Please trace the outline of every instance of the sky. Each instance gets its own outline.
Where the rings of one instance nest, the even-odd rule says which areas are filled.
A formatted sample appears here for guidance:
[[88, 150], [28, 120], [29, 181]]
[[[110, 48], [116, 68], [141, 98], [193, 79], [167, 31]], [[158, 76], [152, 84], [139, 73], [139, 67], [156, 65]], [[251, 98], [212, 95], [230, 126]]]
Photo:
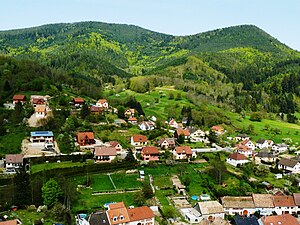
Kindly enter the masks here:
[[259, 27], [285, 44], [292, 48], [300, 51], [300, 0], [189, 0], [81, 0], [0, 0], [0, 30], [5, 30], [30, 27], [35, 26], [52, 23], [70, 22], [91, 21], [96, 21], [112, 23], [132, 24], [158, 32], [175, 35], [187, 35], [194, 34], [220, 28], [244, 24], [252, 24]]

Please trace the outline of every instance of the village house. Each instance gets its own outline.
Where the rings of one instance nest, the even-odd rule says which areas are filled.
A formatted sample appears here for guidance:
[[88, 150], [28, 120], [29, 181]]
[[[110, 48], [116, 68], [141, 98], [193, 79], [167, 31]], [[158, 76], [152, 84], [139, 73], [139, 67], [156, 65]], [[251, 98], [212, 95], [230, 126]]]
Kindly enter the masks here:
[[288, 172], [295, 173], [300, 173], [300, 164], [298, 159], [288, 159], [282, 158], [278, 163], [278, 169], [280, 169], [284, 170]]
[[142, 157], [144, 161], [155, 161], [159, 160], [159, 152], [157, 147], [153, 146], [145, 146], [144, 148], [143, 146], [141, 153], [141, 157]]
[[30, 142], [34, 144], [41, 145], [39, 144], [45, 145], [47, 143], [53, 143], [54, 141], [54, 136], [52, 131], [35, 131], [30, 133], [31, 137], [30, 138]]
[[88, 217], [82, 217], [81, 214], [77, 215], [76, 221], [76, 225], [110, 225], [106, 214], [106, 211], [102, 210], [101, 210], [86, 216]]
[[108, 209], [106, 212], [107, 217], [110, 225], [124, 225], [130, 222], [130, 220], [127, 209], [122, 201], [118, 203], [112, 203], [108, 205]]
[[256, 142], [256, 148], [262, 149], [265, 148], [271, 148], [274, 143], [272, 140], [268, 140], [260, 139]]
[[22, 223], [19, 219], [16, 219], [12, 220], [0, 221], [0, 225], [21, 225]]
[[205, 142], [209, 141], [207, 140], [205, 132], [195, 127], [194, 127], [188, 126], [190, 127], [187, 127], [188, 132], [189, 130], [191, 141], [196, 142]]
[[105, 99], [99, 99], [96, 104], [96, 106], [97, 106], [104, 109], [108, 109], [109, 107], [108, 101]]
[[116, 158], [117, 154], [116, 149], [113, 147], [102, 146], [100, 147], [95, 147], [94, 154], [94, 158], [96, 162], [110, 162]]
[[241, 197], [225, 196], [221, 198], [221, 200], [224, 210], [225, 213], [229, 215], [233, 215], [237, 214], [242, 215], [247, 215], [254, 214], [256, 210], [254, 204], [253, 199], [251, 196], [243, 197], [245, 196]]
[[231, 225], [231, 223], [230, 223], [226, 220], [221, 218], [217, 218], [213, 220], [203, 219], [202, 219], [200, 223], [197, 224], [199, 225]]
[[132, 125], [136, 125], [138, 121], [136, 117], [131, 117], [128, 119], [128, 123], [131, 123]]
[[258, 220], [259, 224], [260, 225], [299, 225], [300, 223], [296, 218], [289, 214], [282, 214], [284, 215], [280, 215], [270, 216], [262, 217]]
[[221, 135], [225, 133], [225, 131], [223, 127], [221, 126], [213, 126], [212, 125], [211, 130], [217, 134], [217, 135]]
[[47, 98], [43, 96], [33, 95], [31, 95], [30, 99], [30, 103], [34, 106], [32, 107], [35, 107], [39, 105], [46, 105], [46, 100]]
[[190, 146], [177, 146], [173, 151], [173, 153], [174, 159], [178, 160], [179, 159], [185, 159], [193, 157], [194, 157], [195, 159], [196, 155], [197, 154], [192, 151]]
[[37, 118], [43, 118], [47, 116], [47, 112], [46, 105], [36, 105], [35, 110], [36, 119]]
[[127, 209], [130, 221], [130, 225], [153, 225], [155, 224], [154, 215], [153, 211], [147, 206], [142, 206], [140, 207]]
[[235, 141], [238, 142], [248, 140], [250, 140], [250, 137], [248, 135], [244, 134], [238, 134], [237, 136], [236, 134]]
[[276, 144], [272, 146], [272, 150], [274, 151], [274, 154], [279, 154], [284, 152], [288, 150], [288, 146], [284, 143], [280, 143], [282, 144]]
[[152, 210], [147, 206], [138, 207], [134, 208], [126, 208], [123, 202], [119, 202], [117, 203], [112, 203], [108, 205], [108, 210], [106, 211], [106, 215], [110, 225], [154, 225], [154, 214]]
[[202, 218], [210, 220], [214, 220], [216, 218], [220, 218], [224, 219], [225, 215], [225, 213], [223, 207], [219, 202], [215, 201], [207, 201], [203, 202], [199, 202], [193, 207], [199, 212], [200, 212]]
[[237, 153], [236, 151], [235, 153], [231, 153], [226, 160], [227, 163], [233, 166], [238, 167], [242, 166], [244, 164], [248, 163], [249, 161], [245, 155]]
[[275, 209], [274, 211], [278, 214], [276, 215], [287, 214], [291, 214], [296, 213], [296, 204], [295, 204], [293, 196], [273, 196], [273, 198]]
[[255, 146], [253, 142], [250, 140], [247, 139], [243, 141], [238, 144], [238, 146], [244, 146], [252, 150], [253, 152], [255, 150]]
[[124, 116], [127, 118], [134, 117], [135, 115], [135, 109], [130, 108], [128, 109], [124, 112]]
[[23, 166], [23, 155], [21, 154], [8, 154], [6, 155], [5, 156], [5, 168], [8, 173], [8, 171], [11, 172], [17, 172], [15, 171]]
[[82, 107], [85, 102], [86, 101], [82, 98], [73, 98], [73, 102], [74, 106], [78, 108]]
[[270, 194], [252, 194], [252, 196], [254, 204], [255, 210], [260, 212], [260, 215], [264, 216], [268, 215], [272, 215], [273, 212], [275, 208], [273, 200], [273, 196]]
[[237, 225], [259, 225], [258, 221], [256, 217], [257, 216], [252, 215], [248, 216], [242, 215], [235, 215], [234, 220], [234, 224]]
[[95, 105], [91, 105], [93, 106], [90, 106], [90, 110], [91, 114], [99, 115], [101, 112], [102, 114], [103, 108], [100, 107]]
[[175, 147], [175, 142], [174, 138], [160, 138], [160, 139], [157, 144], [158, 144], [158, 146], [162, 149], [167, 149], [171, 148], [171, 149]]
[[169, 126], [173, 128], [178, 129], [179, 127], [177, 122], [175, 121], [177, 120], [171, 119], [168, 123]]
[[77, 144], [78, 142], [79, 146], [84, 146], [91, 145], [95, 144], [94, 132], [78, 132], [76, 136]]
[[152, 130], [156, 127], [153, 126], [155, 125], [154, 122], [150, 121], [144, 121], [140, 123], [139, 126], [140, 130], [147, 131]]
[[250, 148], [244, 145], [238, 145], [236, 151], [237, 149], [237, 153], [245, 155], [246, 157], [250, 157], [254, 155], [255, 152]]
[[122, 147], [120, 143], [116, 141], [110, 141], [109, 144], [110, 146], [116, 149], [118, 155], [119, 154], [122, 152]]
[[300, 212], [300, 193], [293, 193], [293, 196], [296, 207], [295, 206], [296, 214], [299, 214]]
[[26, 96], [24, 95], [14, 95], [13, 98], [13, 103], [14, 105], [18, 103], [19, 102], [23, 104], [25, 104], [27, 100]]
[[136, 149], [140, 149], [144, 146], [146, 146], [148, 141], [146, 136], [142, 135], [133, 135], [131, 138], [131, 144], [133, 147], [134, 145]]
[[270, 152], [269, 151], [269, 150], [265, 148], [260, 151], [260, 152], [255, 155], [255, 161], [258, 163], [262, 163], [262, 161], [267, 162], [274, 163], [276, 161], [276, 157]]
[[179, 138], [180, 135], [183, 135], [186, 140], [190, 138], [190, 134], [188, 130], [186, 129], [179, 128], [175, 131], [174, 136], [175, 138]]
[[193, 223], [199, 224], [199, 223], [202, 219], [201, 215], [196, 209], [192, 208], [182, 208], [180, 209], [179, 210], [179, 211], [184, 218], [191, 224], [195, 224]]

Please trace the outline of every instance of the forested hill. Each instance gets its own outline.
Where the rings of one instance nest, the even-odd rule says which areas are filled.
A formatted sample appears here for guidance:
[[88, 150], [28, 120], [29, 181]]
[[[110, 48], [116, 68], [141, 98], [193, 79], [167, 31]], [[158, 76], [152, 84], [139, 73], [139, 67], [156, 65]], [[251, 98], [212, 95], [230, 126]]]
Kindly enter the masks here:
[[[13, 56], [24, 56], [45, 61], [50, 65], [56, 67], [62, 67], [79, 71], [90, 71], [94, 69], [99, 69], [101, 74], [109, 75], [114, 74], [122, 76], [129, 75], [117, 70], [119, 68], [131, 74], [141, 74], [173, 60], [185, 55], [202, 52], [216, 52], [233, 48], [248, 47], [256, 49], [263, 52], [269, 52], [283, 54], [284, 56], [291, 54], [292, 50], [275, 39], [257, 27], [250, 25], [245, 25], [226, 28], [216, 30], [188, 36], [173, 36], [150, 31], [133, 25], [110, 24], [98, 22], [79, 22], [81, 23], [63, 24], [54, 24], [31, 28], [6, 31], [0, 32], [0, 52], [6, 54]], [[76, 64], [80, 64], [74, 67], [72, 60]], [[98, 62], [101, 66], [93, 65]], [[118, 68], [108, 69], [115, 66]], [[90, 61], [87, 63], [83, 62], [86, 60]]]
[[[254, 111], [264, 109], [268, 111], [277, 112], [285, 111], [287, 113], [297, 111], [297, 101], [299, 104], [300, 88], [300, 53], [283, 44], [256, 26], [250, 25], [235, 26], [187, 36], [175, 36], [154, 32], [137, 26], [96, 22], [78, 22], [80, 23], [53, 24], [30, 28], [6, 31], [0, 31], [0, 53], [17, 59], [36, 61], [48, 68], [61, 71], [67, 76], [78, 78], [101, 86], [105, 82], [115, 82], [115, 75], [126, 79], [137, 75], [164, 77], [169, 79], [168, 84], [176, 84], [180, 88], [187, 90], [193, 89], [197, 94], [206, 95], [210, 98], [223, 103], [234, 105], [236, 111], [247, 110]], [[137, 86], [131, 81], [140, 79], [131, 79], [130, 86], [145, 91], [157, 83], [149, 84], [142, 87]]]

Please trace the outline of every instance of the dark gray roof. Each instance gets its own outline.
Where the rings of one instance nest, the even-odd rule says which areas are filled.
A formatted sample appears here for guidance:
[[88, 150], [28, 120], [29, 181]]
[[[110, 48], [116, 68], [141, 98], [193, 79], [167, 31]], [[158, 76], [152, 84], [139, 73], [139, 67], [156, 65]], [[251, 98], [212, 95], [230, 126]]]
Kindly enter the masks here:
[[109, 222], [107, 217], [105, 211], [100, 211], [89, 215], [87, 220], [89, 221], [90, 225], [109, 225]]
[[298, 160], [292, 159], [287, 159], [283, 158], [279, 161], [278, 165], [279, 164], [290, 167], [294, 167], [298, 162]]
[[235, 224], [238, 225], [259, 225], [259, 224], [256, 217], [255, 216], [245, 217], [247, 216], [243, 217], [239, 215], [236, 215], [234, 218]]
[[275, 158], [275, 156], [271, 153], [263, 151], [259, 152], [256, 156], [262, 158]]
[[235, 136], [238, 137], [244, 138], [249, 137], [248, 135], [244, 134], [239, 134]]
[[262, 144], [266, 141], [264, 139], [260, 139], [255, 143]]

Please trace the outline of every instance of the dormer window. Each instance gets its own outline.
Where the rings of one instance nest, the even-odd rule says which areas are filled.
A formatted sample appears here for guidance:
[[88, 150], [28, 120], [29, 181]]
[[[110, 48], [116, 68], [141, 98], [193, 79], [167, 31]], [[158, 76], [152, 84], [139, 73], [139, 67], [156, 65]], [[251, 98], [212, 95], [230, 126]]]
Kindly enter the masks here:
[[124, 220], [124, 216], [122, 214], [120, 217], [120, 220]]
[[115, 217], [117, 216], [113, 217], [113, 221], [116, 222], [117, 221], [117, 217]]

